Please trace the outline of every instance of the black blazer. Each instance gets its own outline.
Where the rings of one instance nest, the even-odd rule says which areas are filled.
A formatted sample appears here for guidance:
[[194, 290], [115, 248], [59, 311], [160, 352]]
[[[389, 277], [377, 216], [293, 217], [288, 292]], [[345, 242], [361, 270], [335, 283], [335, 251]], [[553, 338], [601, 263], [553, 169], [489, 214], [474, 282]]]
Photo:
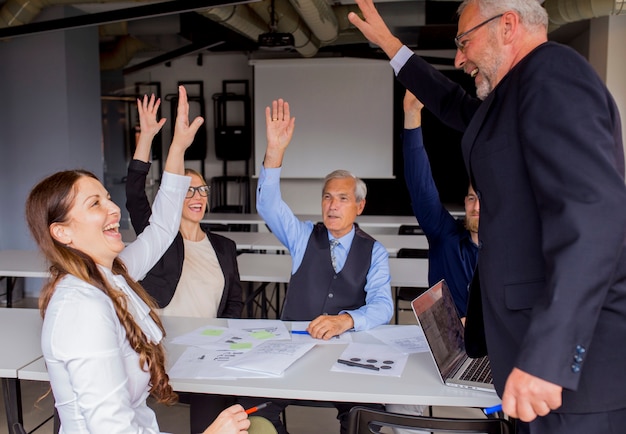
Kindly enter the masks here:
[[[623, 361], [626, 357], [626, 188], [624, 184], [624, 160], [620, 121], [616, 106], [609, 92], [586, 60], [567, 47], [549, 42], [538, 47], [513, 68], [481, 104], [416, 56], [412, 57], [397, 76], [442, 121], [464, 132], [462, 147], [467, 170], [481, 202], [479, 270], [485, 333], [497, 391], [502, 394], [507, 376], [514, 367], [564, 387], [562, 412], [595, 412], [623, 408], [626, 404], [626, 372]], [[470, 306], [467, 323], [478, 313]]]
[[[222, 297], [218, 309], [217, 316], [227, 318], [240, 318], [243, 309], [242, 288], [238, 271], [236, 245], [232, 240], [205, 230], [217, 256], [225, 281]], [[173, 297], [182, 272], [184, 257], [184, 242], [182, 236], [179, 232], [170, 246], [155, 266], [151, 269], [140, 283], [152, 297], [156, 300], [158, 307], [162, 308], [168, 305]], [[132, 160], [129, 166], [126, 184], [126, 207], [130, 214], [131, 222], [136, 233], [140, 235], [148, 224], [151, 214], [151, 208], [145, 192], [145, 182], [151, 164], [136, 160]]]

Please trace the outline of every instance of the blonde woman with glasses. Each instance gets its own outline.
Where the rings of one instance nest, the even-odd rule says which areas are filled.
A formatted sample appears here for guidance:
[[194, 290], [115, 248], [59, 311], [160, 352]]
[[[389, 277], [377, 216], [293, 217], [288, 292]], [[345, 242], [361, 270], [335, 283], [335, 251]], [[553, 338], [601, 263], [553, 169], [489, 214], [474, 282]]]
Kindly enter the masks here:
[[[236, 246], [233, 241], [204, 229], [199, 223], [206, 213], [210, 189], [201, 175], [193, 170], [185, 168], [185, 174], [191, 177], [191, 183], [184, 200], [179, 230], [170, 246], [153, 268], [144, 277], [141, 284], [155, 300], [161, 315], [210, 318], [240, 318], [243, 306], [242, 291], [236, 257]], [[149, 226], [151, 213], [149, 202], [145, 190], [146, 179], [150, 168], [149, 158], [153, 139], [165, 123], [165, 119], [157, 120], [156, 114], [161, 101], [153, 95], [143, 99], [143, 103], [139, 105], [140, 133], [133, 159], [129, 165], [126, 186], [126, 205], [135, 232], [139, 235]], [[190, 394], [191, 433], [198, 432], [223, 409], [234, 403], [234, 398], [215, 395]], [[181, 401], [188, 397], [182, 396]]]

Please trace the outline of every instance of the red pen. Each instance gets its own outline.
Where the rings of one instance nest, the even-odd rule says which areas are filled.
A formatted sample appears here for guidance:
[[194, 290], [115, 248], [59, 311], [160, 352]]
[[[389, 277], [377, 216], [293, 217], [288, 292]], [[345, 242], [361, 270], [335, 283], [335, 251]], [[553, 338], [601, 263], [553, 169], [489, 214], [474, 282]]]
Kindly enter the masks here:
[[245, 410], [245, 413], [249, 415], [258, 411], [266, 407], [272, 403], [270, 402], [266, 402], [261, 404], [250, 408]]

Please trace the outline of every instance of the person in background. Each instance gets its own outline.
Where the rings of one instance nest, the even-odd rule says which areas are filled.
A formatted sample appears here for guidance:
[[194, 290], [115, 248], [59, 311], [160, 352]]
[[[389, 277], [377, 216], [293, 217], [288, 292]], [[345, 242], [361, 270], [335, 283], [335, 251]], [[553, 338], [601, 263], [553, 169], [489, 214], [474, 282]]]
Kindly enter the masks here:
[[471, 281], [478, 259], [479, 244], [478, 237], [478, 230], [480, 210], [480, 203], [473, 188], [470, 183], [464, 202], [465, 218], [463, 223], [458, 222], [446, 209], [441, 202], [433, 177], [427, 154], [424, 146], [421, 125], [421, 112], [423, 105], [416, 97], [407, 90], [403, 101], [404, 115], [403, 149], [404, 155], [404, 172], [414, 214], [429, 242], [429, 284], [432, 285], [444, 278], [448, 284], [460, 317], [465, 318], [468, 298], [468, 286]]
[[[169, 383], [165, 368], [165, 357], [162, 341], [164, 330], [149, 295], [136, 281], [150, 269], [171, 243], [179, 226], [180, 212], [189, 184], [189, 177], [182, 176], [184, 155], [203, 119], [198, 117], [189, 125], [186, 93], [181, 85], [176, 126], [161, 185], [154, 202], [151, 224], [135, 241], [126, 247], [119, 232], [120, 210], [101, 183], [92, 173], [82, 170], [71, 170], [58, 172], [45, 178], [31, 190], [26, 203], [26, 214], [30, 232], [50, 265], [51, 277], [42, 290], [39, 303], [43, 318], [42, 349], [63, 433], [158, 433], [159, 429], [155, 415], [145, 401], [152, 394], [160, 403], [171, 404], [178, 398]], [[230, 434], [246, 432], [250, 422], [241, 405], [235, 405], [223, 411], [204, 432]], [[139, 110], [148, 110], [145, 98]]]
[[[588, 62], [572, 49], [547, 40], [548, 15], [538, 0], [466, 0], [460, 4], [455, 65], [475, 79], [478, 99], [467, 94], [459, 85], [450, 81], [393, 36], [370, 0], [356, 0], [364, 19], [351, 12], [348, 18], [370, 41], [378, 45], [389, 57], [397, 77], [437, 118], [463, 132], [462, 146], [467, 172], [481, 202], [479, 273], [480, 292], [471, 291], [465, 331], [476, 328], [483, 330], [496, 390], [502, 399], [504, 413], [521, 420], [517, 430], [522, 433], [621, 433], [626, 423], [626, 375], [622, 362], [626, 356], [626, 210], [626, 187], [624, 183], [624, 154], [620, 118], [614, 98]], [[478, 350], [482, 333], [466, 333], [466, 349]], [[480, 295], [481, 303], [472, 303], [474, 294]]]
[[[280, 189], [280, 174], [284, 154], [292, 138], [295, 126], [295, 118], [291, 117], [289, 103], [279, 99], [266, 108], [267, 147], [258, 182], [256, 202], [257, 210], [270, 229], [288, 249], [292, 259], [292, 272], [281, 316], [283, 320], [310, 321], [307, 331], [314, 338], [327, 340], [348, 331], [366, 330], [389, 322], [393, 314], [393, 301], [391, 297], [388, 257], [387, 250], [353, 222], [365, 207], [366, 184], [347, 171], [335, 171], [325, 177], [322, 195], [322, 223], [301, 222], [282, 199]], [[279, 433], [287, 433], [278, 416], [291, 401], [272, 399], [272, 404], [258, 413], [272, 421]], [[335, 402], [342, 433], [347, 433], [347, 416], [350, 408], [357, 404]], [[239, 400], [247, 407], [263, 401], [257, 397]]]
[[[478, 259], [479, 244], [478, 239], [478, 231], [480, 203], [471, 184], [465, 197], [465, 218], [463, 223], [458, 222], [446, 209], [441, 202], [433, 177], [427, 154], [424, 146], [421, 125], [421, 112], [423, 105], [416, 97], [407, 90], [403, 101], [404, 117], [403, 145], [404, 161], [404, 172], [414, 214], [429, 242], [429, 285], [433, 285], [442, 279], [445, 279], [455, 302], [457, 312], [463, 321], [466, 314], [469, 288]], [[388, 404], [385, 409], [392, 412], [418, 415], [422, 415], [426, 406], [414, 405]], [[394, 429], [395, 434], [407, 433], [411, 431]]]
[[[238, 271], [236, 245], [232, 240], [203, 229], [199, 223], [206, 213], [209, 193], [209, 188], [200, 174], [192, 169], [185, 169], [185, 175], [191, 176], [191, 182], [184, 201], [178, 234], [163, 255], [140, 282], [147, 292], [156, 300], [159, 315], [212, 318], [240, 318], [243, 309], [242, 288]], [[165, 123], [165, 119], [157, 120], [156, 115], [161, 101], [153, 95], [149, 99], [145, 95], [139, 110], [140, 133], [133, 159], [129, 165], [126, 186], [126, 205], [135, 232], [139, 235], [150, 225], [151, 209], [145, 190], [146, 180], [150, 167], [149, 158], [153, 139]], [[192, 393], [181, 395], [181, 400], [189, 400], [191, 433], [198, 433], [225, 408], [235, 403], [235, 397]]]

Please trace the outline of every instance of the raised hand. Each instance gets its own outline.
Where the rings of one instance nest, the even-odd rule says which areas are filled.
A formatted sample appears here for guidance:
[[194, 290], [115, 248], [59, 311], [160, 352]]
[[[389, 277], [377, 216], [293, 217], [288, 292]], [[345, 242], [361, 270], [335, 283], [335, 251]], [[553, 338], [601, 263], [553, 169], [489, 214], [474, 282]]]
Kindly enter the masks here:
[[362, 13], [364, 19], [360, 18], [356, 13], [352, 12], [348, 13], [348, 19], [354, 26], [358, 28], [369, 41], [379, 46], [387, 55], [391, 59], [398, 51], [402, 46], [401, 41], [392, 34], [375, 7], [372, 0], [355, 0]]
[[290, 116], [290, 111], [289, 104], [282, 99], [272, 101], [272, 107], [266, 107], [266, 120], [267, 148], [264, 161], [264, 167], [280, 167], [284, 153], [292, 138], [295, 126], [295, 118]]
[[179, 88], [179, 96], [176, 121], [173, 139], [172, 142], [172, 147], [177, 146], [183, 146], [186, 150], [192, 143], [196, 133], [205, 120], [198, 115], [190, 124], [189, 119], [189, 105], [186, 90], [182, 84]]
[[192, 143], [196, 133], [205, 120], [201, 117], [196, 117], [190, 125], [189, 120], [189, 107], [186, 90], [183, 86], [179, 86], [179, 95], [177, 113], [177, 117], [175, 127], [174, 134], [166, 162], [165, 170], [171, 173], [184, 174], [184, 154], [186, 150]]
[[421, 111], [424, 106], [410, 91], [406, 90], [405, 95], [403, 102], [404, 118], [404, 128], [409, 129], [413, 129], [421, 126]]
[[148, 162], [150, 157], [150, 151], [153, 139], [165, 123], [166, 119], [157, 120], [157, 113], [161, 102], [160, 98], [156, 98], [153, 93], [149, 98], [146, 94], [142, 99], [137, 98], [137, 103], [140, 125], [140, 133], [136, 145], [135, 153], [133, 158], [141, 161]]

